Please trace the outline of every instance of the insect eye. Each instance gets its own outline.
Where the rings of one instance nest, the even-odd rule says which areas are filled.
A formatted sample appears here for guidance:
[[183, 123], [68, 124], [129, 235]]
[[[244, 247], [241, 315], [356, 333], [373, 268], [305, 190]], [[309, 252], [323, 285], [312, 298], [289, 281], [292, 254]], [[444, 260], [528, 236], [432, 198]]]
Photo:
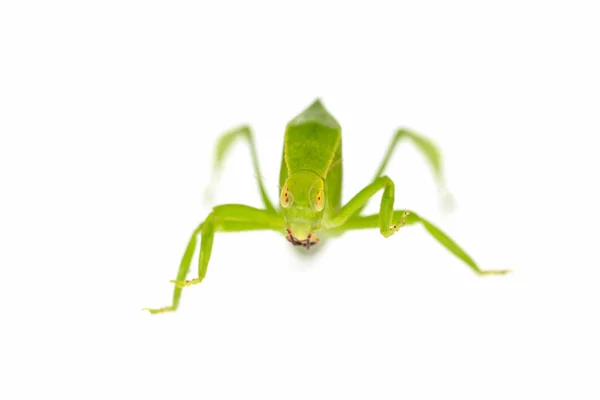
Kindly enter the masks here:
[[316, 211], [320, 211], [323, 210], [325, 201], [323, 189], [320, 189], [317, 194], [316, 196], [315, 203], [315, 207]]
[[285, 185], [281, 192], [280, 199], [280, 203], [283, 208], [288, 208], [292, 201], [292, 197], [287, 188]]

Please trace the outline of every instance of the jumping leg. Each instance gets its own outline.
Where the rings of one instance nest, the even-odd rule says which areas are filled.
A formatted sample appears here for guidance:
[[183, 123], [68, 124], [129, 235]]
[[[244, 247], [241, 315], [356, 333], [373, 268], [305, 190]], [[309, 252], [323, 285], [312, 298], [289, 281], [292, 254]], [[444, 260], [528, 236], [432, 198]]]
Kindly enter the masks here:
[[247, 141], [250, 149], [253, 167], [259, 189], [264, 206], [269, 211], [274, 212], [275, 208], [269, 198], [263, 184], [253, 135], [249, 126], [244, 125], [226, 132], [218, 139], [215, 151], [213, 173], [210, 184], [205, 192], [207, 198], [212, 195], [218, 175], [228, 151], [235, 142], [239, 139], [243, 139]]
[[[412, 142], [420, 152], [424, 155], [434, 174], [438, 190], [442, 196], [445, 207], [449, 207], [452, 202], [452, 197], [448, 191], [443, 177], [442, 160], [441, 154], [438, 148], [432, 141], [425, 137], [407, 129], [400, 129], [395, 132], [377, 171], [374, 176], [374, 180], [383, 174], [395, 150], [399, 143], [406, 139]], [[355, 214], [357, 216], [364, 207], [363, 205]]]

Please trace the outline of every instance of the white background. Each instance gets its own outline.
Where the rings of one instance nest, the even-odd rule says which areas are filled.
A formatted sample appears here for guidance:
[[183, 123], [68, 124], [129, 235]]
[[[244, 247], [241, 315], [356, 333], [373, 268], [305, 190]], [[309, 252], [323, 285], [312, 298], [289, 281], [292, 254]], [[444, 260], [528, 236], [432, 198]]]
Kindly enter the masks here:
[[[600, 352], [598, 318], [600, 299], [598, 160], [600, 77], [598, 10], [594, 1], [412, 2], [230, 2], [32, 2], [5, 1], [0, 8], [0, 398], [314, 399], [351, 398], [396, 399], [523, 399], [544, 398], [597, 399], [600, 395]], [[512, 268], [511, 276], [479, 278], [418, 227], [411, 227], [386, 240], [374, 230], [351, 233], [326, 244], [310, 258], [299, 258], [283, 237], [271, 232], [216, 235], [208, 276], [202, 284], [184, 291], [179, 312], [151, 317], [140, 309], [168, 305], [179, 260], [192, 230], [211, 210], [201, 197], [210, 176], [214, 139], [223, 131], [240, 123], [253, 124], [266, 185], [276, 199], [284, 124], [319, 96], [344, 129], [345, 200], [370, 181], [394, 129], [406, 125], [434, 139], [443, 151], [448, 184], [458, 203], [453, 214], [442, 214], [431, 173], [420, 154], [409, 145], [400, 147], [387, 171], [396, 182], [398, 206], [419, 210], [455, 238], [485, 268]], [[214, 201], [260, 205], [247, 148], [240, 144], [231, 151]], [[368, 208], [376, 212], [378, 197]]]

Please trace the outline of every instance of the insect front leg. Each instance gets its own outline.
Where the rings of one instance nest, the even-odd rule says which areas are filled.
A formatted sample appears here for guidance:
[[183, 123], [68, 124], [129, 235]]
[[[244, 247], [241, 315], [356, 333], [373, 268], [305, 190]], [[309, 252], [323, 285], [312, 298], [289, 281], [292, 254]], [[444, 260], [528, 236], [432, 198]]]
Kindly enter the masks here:
[[[179, 267], [177, 278], [171, 281], [175, 284], [171, 306], [155, 309], [145, 308], [152, 314], [174, 311], [178, 308], [183, 287], [185, 287], [199, 283], [205, 278], [210, 259], [215, 232], [227, 232], [240, 231], [263, 230], [267, 229], [281, 231], [285, 228], [281, 215], [265, 210], [257, 209], [249, 206], [236, 204], [216, 206], [203, 223], [198, 226], [189, 241]], [[198, 258], [198, 276], [190, 280], [186, 280], [196, 246], [198, 234], [201, 234], [200, 252]]]
[[379, 226], [381, 234], [386, 238], [392, 235], [406, 224], [406, 215], [402, 215], [395, 219], [393, 210], [395, 191], [395, 186], [392, 180], [388, 176], [383, 176], [377, 178], [358, 193], [342, 208], [338, 214], [324, 224], [326, 229], [330, 229], [342, 226], [348, 219], [357, 214], [366, 204], [379, 190], [383, 189], [383, 193], [381, 198], [379, 218]]
[[[177, 281], [184, 281], [189, 271], [191, 263], [197, 242], [197, 235], [203, 230], [204, 223], [201, 223], [194, 231], [188, 242], [186, 249], [182, 258], [180, 264], [177, 276]], [[182, 288], [178, 286], [176, 286], [173, 294], [172, 305], [156, 309], [148, 308], [142, 309], [154, 314], [176, 310], [179, 304]]]
[[[443, 246], [466, 264], [477, 274], [482, 276], [487, 275], [500, 275], [512, 272], [509, 270], [482, 270], [468, 254], [451, 238], [437, 227], [414, 211], [400, 210], [395, 210], [393, 219], [397, 219], [405, 217], [406, 224], [411, 225], [419, 223], [423, 225], [430, 235], [439, 242]], [[339, 235], [348, 230], [353, 230], [375, 228], [379, 226], [379, 214], [365, 216], [357, 216], [347, 219], [344, 224], [332, 230], [331, 234], [335, 235]]]

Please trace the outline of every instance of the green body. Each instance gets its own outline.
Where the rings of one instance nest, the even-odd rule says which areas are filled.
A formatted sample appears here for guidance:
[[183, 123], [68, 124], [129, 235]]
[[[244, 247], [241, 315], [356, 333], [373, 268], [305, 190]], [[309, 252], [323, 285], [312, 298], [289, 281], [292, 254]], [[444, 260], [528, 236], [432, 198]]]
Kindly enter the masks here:
[[[342, 203], [342, 133], [340, 125], [319, 101], [317, 100], [287, 124], [285, 132], [279, 182], [281, 190], [278, 205], [274, 206], [270, 200], [263, 185], [253, 136], [249, 127], [243, 126], [223, 134], [216, 144], [215, 171], [219, 170], [231, 145], [239, 139], [245, 139], [250, 147], [254, 170], [264, 206], [260, 209], [240, 204], [228, 204], [215, 207], [205, 220], [194, 231], [181, 261], [177, 277], [173, 282], [175, 286], [172, 304], [166, 307], [146, 310], [155, 313], [177, 310], [183, 288], [200, 282], [204, 279], [210, 259], [215, 232], [247, 231], [267, 229], [281, 232], [294, 246], [301, 246], [308, 250], [319, 243], [317, 233], [323, 233], [329, 237], [338, 236], [349, 230], [377, 228], [384, 237], [390, 237], [403, 226], [419, 223], [442, 245], [464, 262], [478, 275], [490, 275], [505, 274], [508, 270], [481, 270], [467, 253], [438, 228], [413, 211], [394, 209], [395, 185], [389, 177], [382, 175], [397, 144], [403, 139], [411, 140], [424, 155], [432, 168], [439, 186], [445, 190], [442, 174], [440, 154], [434, 144], [424, 137], [406, 129], [397, 130], [372, 181], [346, 203]], [[368, 201], [382, 190], [379, 214], [362, 216], [361, 212]], [[186, 280], [193, 255], [197, 248], [197, 236], [201, 236], [200, 253], [198, 259], [198, 278]]]
[[[286, 186], [293, 195], [294, 203], [288, 208], [282, 208], [289, 230], [298, 241], [306, 240], [307, 236], [320, 228], [323, 218], [327, 222], [341, 207], [342, 168], [341, 151], [341, 128], [337, 121], [326, 111], [318, 99], [306, 110], [288, 123], [285, 134], [279, 184], [282, 188]], [[324, 187], [325, 208], [318, 213], [311, 205], [320, 187]]]

